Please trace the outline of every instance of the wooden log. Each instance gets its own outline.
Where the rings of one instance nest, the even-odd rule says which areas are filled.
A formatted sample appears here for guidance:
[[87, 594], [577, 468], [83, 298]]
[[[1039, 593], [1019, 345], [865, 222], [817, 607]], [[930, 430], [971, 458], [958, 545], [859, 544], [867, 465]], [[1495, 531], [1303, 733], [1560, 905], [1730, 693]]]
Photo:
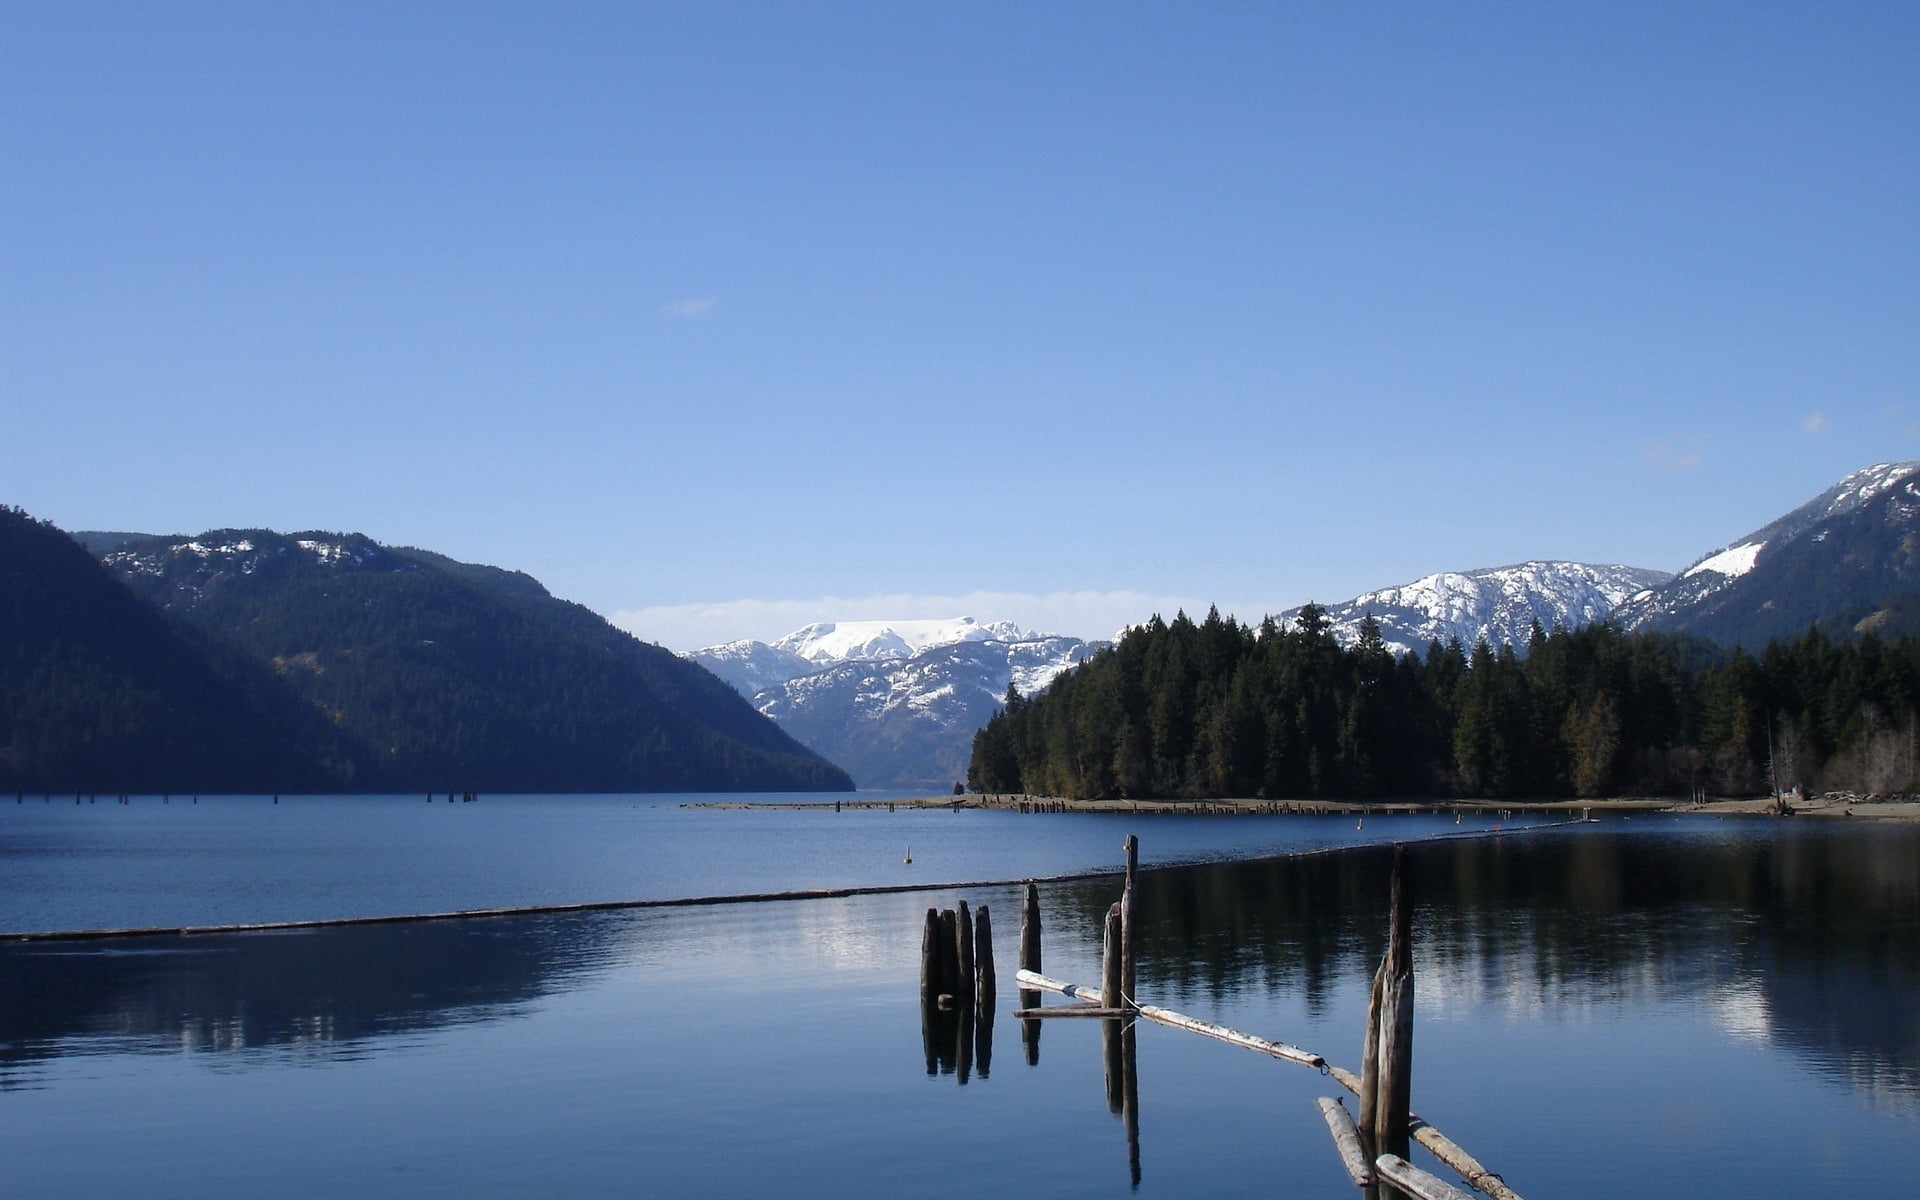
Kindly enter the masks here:
[[1470, 1194], [1409, 1163], [1402, 1157], [1392, 1154], [1381, 1154], [1374, 1163], [1380, 1176], [1405, 1193], [1420, 1200], [1475, 1200]]
[[1138, 838], [1130, 834], [1124, 840], [1125, 862], [1125, 875], [1121, 907], [1121, 966], [1119, 990], [1123, 1004], [1134, 1004], [1136, 1000], [1137, 970], [1137, 916], [1136, 881], [1138, 862]]
[[[1416, 1115], [1409, 1115], [1414, 1139], [1476, 1189], [1495, 1200], [1522, 1200], [1519, 1194], [1471, 1155], [1440, 1131]], [[1361, 1093], [1362, 1081], [1361, 1076], [1346, 1068], [1330, 1064], [1326, 1067], [1329, 1075], [1357, 1097]]]
[[1474, 1157], [1437, 1129], [1414, 1117], [1413, 1122], [1413, 1137], [1439, 1160], [1458, 1173], [1465, 1182], [1494, 1200], [1522, 1200], [1498, 1175], [1490, 1171]]
[[1026, 887], [1020, 930], [1018, 969], [1037, 973], [1043, 970], [1041, 950], [1041, 918], [1036, 884], [1029, 882]]
[[974, 943], [977, 1005], [981, 1010], [990, 1011], [994, 1005], [997, 987], [991, 933], [991, 926], [988, 906], [982, 905], [975, 915], [975, 932]]
[[1016, 972], [1016, 982], [1022, 989], [1053, 992], [1072, 999], [1085, 1001], [1096, 1005], [1104, 1003], [1101, 991], [1049, 977], [1036, 972], [1022, 969]]
[[1317, 1069], [1327, 1065], [1321, 1056], [1288, 1044], [1248, 1034], [1157, 1006], [1141, 1005], [1134, 1008], [1141, 1017], [1263, 1053], [1276, 1058]]
[[964, 1003], [970, 1006], [974, 1003], [976, 984], [974, 969], [974, 932], [972, 918], [967, 901], [961, 900], [957, 904], [956, 919], [956, 985], [954, 991], [956, 995], [964, 998]]
[[1018, 1009], [1012, 1014], [1021, 1020], [1064, 1018], [1130, 1018], [1136, 1015], [1136, 1011], [1129, 1008], [1110, 1008], [1090, 1003], [1082, 1003], [1046, 1008]]
[[1361, 1146], [1358, 1129], [1352, 1116], [1336, 1098], [1322, 1097], [1317, 1101], [1344, 1167], [1355, 1186], [1366, 1187], [1374, 1182], [1374, 1171]]
[[1414, 1008], [1414, 987], [1412, 957], [1412, 865], [1405, 846], [1396, 849], [1391, 897], [1391, 919], [1388, 948], [1382, 971], [1379, 1039], [1377, 1049], [1379, 1077], [1373, 1146], [1376, 1152], [1403, 1156], [1410, 1150], [1410, 1106]]
[[1111, 1007], [1123, 1007], [1127, 1001], [1122, 987], [1121, 940], [1122, 905], [1116, 901], [1110, 906], [1106, 915], [1103, 942], [1102, 971], [1102, 993]]

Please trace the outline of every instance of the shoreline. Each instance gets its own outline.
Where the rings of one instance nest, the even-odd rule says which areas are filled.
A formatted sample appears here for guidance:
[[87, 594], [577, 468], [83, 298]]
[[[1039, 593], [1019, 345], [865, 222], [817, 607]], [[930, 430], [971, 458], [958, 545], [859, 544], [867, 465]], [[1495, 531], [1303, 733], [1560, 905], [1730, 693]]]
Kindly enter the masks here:
[[[758, 801], [712, 801], [684, 803], [685, 808], [748, 810], [862, 810], [933, 809], [999, 811], [1027, 813], [1083, 813], [1210, 816], [1424, 814], [1525, 815], [1576, 818], [1584, 812], [1731, 815], [1773, 815], [1774, 801], [1769, 797], [1719, 797], [1692, 802], [1660, 797], [1617, 797], [1590, 799], [1443, 800], [1439, 799], [1332, 800], [1324, 799], [1269, 800], [1249, 798], [1098, 800], [1027, 795], [970, 793], [958, 796], [935, 795], [884, 800], [828, 800], [785, 803]], [[1792, 801], [1787, 815], [1834, 819], [1849, 818], [1887, 821], [1920, 821], [1920, 796], [1823, 793]]]

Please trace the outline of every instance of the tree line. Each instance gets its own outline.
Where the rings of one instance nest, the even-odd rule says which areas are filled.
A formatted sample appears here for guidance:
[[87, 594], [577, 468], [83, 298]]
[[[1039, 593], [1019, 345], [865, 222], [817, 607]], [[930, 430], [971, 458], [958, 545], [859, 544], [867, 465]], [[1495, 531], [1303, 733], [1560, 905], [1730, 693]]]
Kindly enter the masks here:
[[1812, 628], [1799, 639], [1771, 642], [1759, 653], [1722, 650], [1698, 639], [1593, 626], [1574, 631], [1534, 629], [1525, 649], [1434, 642], [1424, 653], [1392, 654], [1370, 616], [1352, 646], [1337, 642], [1322, 610], [1310, 605], [1286, 626], [1270, 617], [1254, 628], [1211, 610], [1204, 620], [1152, 618], [1030, 699], [1010, 690], [1004, 709], [975, 736], [967, 783], [976, 790], [1092, 798], [1448, 796], [1465, 797], [1752, 794], [1772, 788], [1888, 792], [1913, 788], [1920, 706], [1920, 638], [1835, 640]]

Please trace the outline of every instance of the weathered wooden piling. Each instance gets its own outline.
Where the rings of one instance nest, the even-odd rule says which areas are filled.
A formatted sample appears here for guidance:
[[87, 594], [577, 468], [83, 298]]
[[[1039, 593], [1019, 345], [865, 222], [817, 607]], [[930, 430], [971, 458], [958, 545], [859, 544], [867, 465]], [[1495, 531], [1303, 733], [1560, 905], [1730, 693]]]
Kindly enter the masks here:
[[1138, 860], [1138, 841], [1136, 836], [1129, 834], [1124, 841], [1125, 875], [1121, 906], [1121, 964], [1118, 1005], [1132, 1005], [1136, 1003], [1137, 961], [1137, 929], [1136, 880]]
[[1026, 884], [1020, 932], [1018, 959], [1018, 969], [1039, 973], [1043, 970], [1041, 947], [1041, 918], [1036, 885], [1030, 882]]
[[991, 1012], [996, 996], [996, 978], [991, 936], [991, 925], [988, 906], [982, 905], [974, 916], [974, 944], [977, 1004], [982, 1011]]
[[1368, 1140], [1372, 1138], [1377, 1119], [1377, 1105], [1379, 1094], [1379, 1062], [1378, 1053], [1383, 966], [1377, 967], [1372, 979], [1364, 1033], [1359, 1084], [1357, 1089], [1358, 1111], [1358, 1126]]
[[1410, 1102], [1414, 1007], [1414, 988], [1412, 958], [1412, 865], [1405, 846], [1396, 849], [1391, 889], [1391, 910], [1388, 946], [1379, 974], [1378, 1032], [1374, 1047], [1376, 1059], [1376, 1091], [1371, 1132], [1375, 1153], [1405, 1156], [1410, 1148]]
[[1110, 906], [1106, 915], [1103, 944], [1101, 987], [1104, 1001], [1108, 1007], [1122, 1008], [1125, 1004], [1122, 982], [1122, 905], [1117, 901]]
[[957, 903], [956, 921], [955, 986], [953, 990], [957, 1003], [968, 1006], [974, 1003], [976, 992], [976, 983], [974, 969], [974, 931], [972, 917], [967, 902], [962, 900]]
[[939, 964], [940, 934], [940, 919], [938, 910], [929, 907], [926, 914], [921, 955], [920, 989], [923, 1003], [932, 1004], [939, 993], [942, 977]]
[[949, 996], [955, 996], [958, 990], [957, 971], [957, 938], [956, 915], [953, 909], [945, 909], [939, 913], [939, 925], [938, 970], [940, 982], [937, 992]]
[[[1025, 885], [1017, 953], [1017, 969], [1038, 973], [1041, 969], [1041, 918], [1036, 884], [1030, 882]], [[1021, 1031], [1024, 1057], [1028, 1066], [1038, 1065], [1041, 1022], [1035, 1019], [1022, 1020]], [[1040, 1003], [1040, 993], [1029, 989], [1020, 989], [1017, 1002], [1022, 1010], [1035, 1009]]]

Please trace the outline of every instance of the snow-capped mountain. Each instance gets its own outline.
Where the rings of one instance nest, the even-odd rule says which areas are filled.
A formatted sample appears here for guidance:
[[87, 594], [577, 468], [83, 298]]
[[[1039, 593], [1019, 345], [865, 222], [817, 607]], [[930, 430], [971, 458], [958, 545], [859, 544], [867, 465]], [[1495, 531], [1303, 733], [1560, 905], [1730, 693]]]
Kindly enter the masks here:
[[1867, 618], [1887, 599], [1920, 589], [1920, 462], [1883, 463], [1854, 472], [1806, 504], [1725, 547], [1703, 556], [1667, 583], [1629, 597], [1612, 616], [1622, 628], [1694, 633], [1724, 643], [1756, 647], [1772, 637], [1799, 635], [1811, 624]]
[[[1508, 643], [1524, 648], [1534, 622], [1549, 631], [1556, 625], [1573, 629], [1607, 619], [1621, 601], [1672, 579], [1669, 573], [1625, 566], [1549, 561], [1533, 561], [1511, 566], [1462, 572], [1440, 572], [1406, 584], [1377, 590], [1323, 610], [1335, 636], [1348, 645], [1358, 640], [1361, 623], [1370, 613], [1378, 623], [1387, 649], [1396, 655], [1410, 651], [1424, 653], [1431, 642], [1457, 639], [1468, 648], [1483, 638], [1495, 646]], [[1300, 609], [1282, 613], [1284, 621], [1294, 620]]]
[[814, 623], [772, 642], [772, 647], [819, 666], [851, 661], [870, 661], [908, 658], [926, 649], [963, 642], [986, 641], [1019, 642], [1036, 636], [1009, 622], [980, 622], [970, 616], [947, 620], [866, 621]]
[[931, 646], [908, 658], [847, 661], [790, 681], [754, 696], [755, 706], [803, 743], [849, 772], [860, 786], [927, 788], [944, 792], [955, 781], [965, 779], [974, 733], [995, 714], [1011, 683], [1024, 694], [1036, 692], [1097, 647], [1077, 638], [1032, 637], [1019, 641], [967, 641]]
[[704, 648], [685, 655], [706, 668], [748, 699], [768, 689], [819, 670], [821, 666], [790, 651], [755, 640], [742, 640]]
[[769, 644], [750, 640], [705, 648], [686, 655], [731, 684], [795, 738], [850, 772], [859, 786], [946, 789], [965, 775], [974, 732], [992, 716], [1011, 685], [1029, 695], [1100, 646], [1076, 638], [1034, 634], [1007, 622], [983, 622], [965, 617], [951, 620], [834, 622], [809, 625]]

